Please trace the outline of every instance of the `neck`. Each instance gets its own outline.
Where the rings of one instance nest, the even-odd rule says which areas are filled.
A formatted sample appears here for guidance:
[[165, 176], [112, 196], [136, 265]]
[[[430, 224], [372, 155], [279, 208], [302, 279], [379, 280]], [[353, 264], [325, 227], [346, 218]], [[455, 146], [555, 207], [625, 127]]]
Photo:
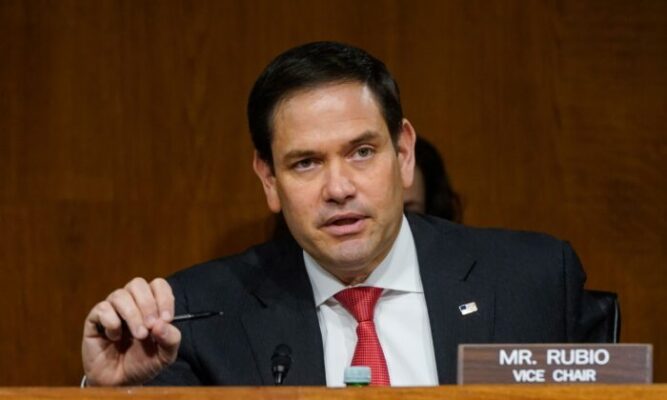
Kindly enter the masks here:
[[360, 284], [366, 281], [372, 271], [368, 271], [370, 272], [348, 276], [343, 276], [335, 275], [337, 279], [347, 286], [352, 286]]

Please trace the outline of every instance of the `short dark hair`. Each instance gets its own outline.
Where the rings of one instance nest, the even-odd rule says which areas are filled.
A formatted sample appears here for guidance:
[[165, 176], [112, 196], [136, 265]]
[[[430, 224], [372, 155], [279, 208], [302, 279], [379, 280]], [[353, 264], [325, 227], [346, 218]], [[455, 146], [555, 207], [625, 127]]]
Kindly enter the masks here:
[[271, 150], [273, 135], [273, 119], [276, 106], [280, 101], [296, 91], [336, 82], [358, 82], [366, 85], [375, 96], [393, 140], [395, 141], [401, 129], [403, 116], [398, 85], [382, 62], [362, 49], [336, 42], [313, 42], [290, 49], [276, 57], [263, 71], [253, 86], [248, 100], [247, 115], [252, 139], [259, 156], [273, 167], [273, 156]]

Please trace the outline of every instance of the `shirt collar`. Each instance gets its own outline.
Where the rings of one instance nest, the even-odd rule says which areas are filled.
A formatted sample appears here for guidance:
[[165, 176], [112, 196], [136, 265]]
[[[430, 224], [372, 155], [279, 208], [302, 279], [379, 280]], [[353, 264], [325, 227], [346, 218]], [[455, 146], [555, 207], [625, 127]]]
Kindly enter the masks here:
[[[409, 224], [405, 216], [403, 216], [399, 233], [386, 257], [360, 286], [370, 286], [404, 292], [424, 293], [420, 277], [415, 242]], [[317, 308], [337, 293], [347, 287], [326, 270], [309, 254], [304, 250], [303, 255], [306, 268], [313, 290], [315, 303]]]

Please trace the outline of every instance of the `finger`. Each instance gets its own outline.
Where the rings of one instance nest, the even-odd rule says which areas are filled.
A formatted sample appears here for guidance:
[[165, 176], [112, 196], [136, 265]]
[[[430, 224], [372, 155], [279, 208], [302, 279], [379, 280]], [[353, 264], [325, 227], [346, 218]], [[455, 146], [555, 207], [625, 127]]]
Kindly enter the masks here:
[[101, 326], [103, 335], [111, 341], [117, 341], [122, 338], [123, 328], [122, 320], [108, 301], [105, 301], [99, 304], [101, 312], [99, 315], [99, 322], [97, 326], [98, 334]]
[[144, 339], [148, 334], [148, 330], [143, 322], [144, 318], [132, 295], [125, 289], [119, 289], [111, 293], [107, 299], [107, 300], [118, 314], [126, 323], [131, 333], [135, 338]]
[[84, 327], [84, 336], [89, 337], [100, 336], [104, 336], [110, 340], [115, 341], [119, 340], [122, 335], [122, 321], [111, 304], [107, 301], [104, 301], [97, 304], [88, 315]]
[[174, 296], [171, 287], [165, 279], [159, 278], [155, 278], [150, 284], [154, 296], [156, 300], [160, 317], [163, 321], [169, 322], [173, 319], [174, 313]]
[[124, 288], [131, 294], [143, 317], [143, 325], [150, 329], [158, 318], [158, 307], [152, 290], [144, 278], [133, 278]]
[[152, 336], [159, 348], [158, 351], [161, 360], [166, 364], [172, 363], [176, 358], [181, 339], [181, 332], [173, 325], [163, 321], [159, 320], [155, 325], [151, 333]]

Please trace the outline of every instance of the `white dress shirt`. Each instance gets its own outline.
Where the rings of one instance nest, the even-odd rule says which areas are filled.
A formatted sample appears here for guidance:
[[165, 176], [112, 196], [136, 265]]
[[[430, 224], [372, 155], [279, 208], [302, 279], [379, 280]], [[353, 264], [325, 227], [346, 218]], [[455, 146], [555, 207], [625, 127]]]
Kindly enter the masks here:
[[[415, 243], [407, 220], [404, 215], [398, 236], [387, 256], [360, 286], [371, 286], [385, 289], [376, 305], [374, 319], [379, 340], [385, 356], [392, 386], [434, 386], [438, 384], [438, 378], [430, 326], [419, 269]], [[343, 377], [345, 368], [350, 365], [357, 341], [356, 330], [357, 322], [352, 316], [333, 296], [347, 287], [322, 267], [308, 254], [304, 251], [304, 260], [312, 286], [323, 341], [327, 387], [344, 387]]]

